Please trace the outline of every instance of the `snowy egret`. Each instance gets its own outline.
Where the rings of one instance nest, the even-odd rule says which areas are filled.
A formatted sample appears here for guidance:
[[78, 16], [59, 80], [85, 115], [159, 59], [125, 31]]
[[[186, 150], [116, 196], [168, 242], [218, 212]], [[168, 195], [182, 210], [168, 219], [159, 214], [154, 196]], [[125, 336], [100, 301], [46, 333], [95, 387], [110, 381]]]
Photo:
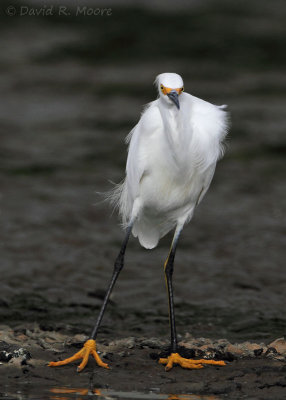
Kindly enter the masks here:
[[169, 311], [171, 335], [170, 357], [159, 359], [159, 363], [166, 364], [165, 370], [170, 370], [176, 363], [184, 368], [195, 369], [202, 368], [204, 364], [225, 365], [224, 361], [204, 360], [192, 360], [181, 357], [178, 353], [173, 297], [172, 279], [174, 260], [179, 236], [185, 224], [191, 220], [195, 209], [206, 193], [212, 180], [217, 162], [223, 152], [223, 140], [227, 134], [228, 122], [227, 114], [224, 110], [225, 106], [217, 106], [186, 93], [181, 75], [173, 73], [164, 73], [157, 76], [155, 81], [159, 94], [158, 98], [146, 107], [138, 123], [126, 138], [129, 145], [125, 180], [112, 191], [111, 199], [118, 207], [126, 232], [119, 254], [115, 261], [113, 275], [105, 296], [98, 318], [90, 338], [79, 352], [64, 361], [50, 362], [50, 366], [64, 365], [72, 361], [84, 358], [77, 370], [82, 371], [88, 361], [89, 354], [93, 355], [98, 365], [107, 368], [107, 364], [103, 362], [97, 354], [95, 341], [102, 318], [113, 287], [124, 264], [124, 255], [131, 232], [138, 238], [141, 245], [149, 250], [156, 247], [160, 238], [171, 230], [175, 229], [169, 253], [165, 262], [164, 267], [169, 304]]

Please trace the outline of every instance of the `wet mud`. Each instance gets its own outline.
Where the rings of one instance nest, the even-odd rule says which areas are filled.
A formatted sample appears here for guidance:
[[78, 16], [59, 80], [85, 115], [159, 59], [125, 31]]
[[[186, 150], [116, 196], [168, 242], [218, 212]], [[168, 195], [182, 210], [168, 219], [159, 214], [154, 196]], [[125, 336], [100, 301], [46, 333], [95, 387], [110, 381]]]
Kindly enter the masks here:
[[[206, 1], [190, 3], [187, 9], [165, 7], [164, 12], [143, 3], [136, 8], [114, 3], [112, 17], [96, 19], [80, 17], [10, 18], [1, 13], [0, 106], [0, 212], [1, 279], [0, 284], [0, 375], [1, 393], [15, 399], [17, 390], [22, 398], [37, 398], [37, 390], [42, 390], [42, 398], [66, 398], [86, 395], [86, 390], [101, 390], [101, 398], [128, 398], [130, 392], [153, 393], [153, 398], [160, 396], [198, 396], [212, 398], [285, 399], [285, 354], [283, 341], [286, 333], [285, 297], [285, 160], [285, 22], [286, 8], [283, 1], [277, 1], [275, 7], [265, 0], [246, 2]], [[174, 276], [175, 304], [179, 339], [188, 356], [224, 358], [228, 365], [222, 368], [208, 366], [198, 371], [186, 371], [177, 367], [167, 373], [157, 362], [158, 355], [166, 350], [169, 336], [167, 303], [163, 269], [172, 235], [165, 236], [154, 251], [146, 251], [132, 238], [127, 251], [125, 267], [115, 288], [98, 336], [98, 345], [113, 370], [107, 371], [97, 368], [91, 359], [85, 372], [77, 375], [75, 364], [54, 370], [45, 366], [46, 362], [72, 355], [92, 330], [123, 235], [116, 215], [98, 192], [105, 192], [124, 177], [126, 154], [124, 138], [137, 121], [143, 105], [157, 96], [151, 84], [157, 74], [168, 70], [182, 73], [186, 91], [217, 104], [227, 103], [232, 117], [232, 126], [225, 157], [219, 164], [211, 187], [191, 222], [185, 229], [178, 247]]]
[[[111, 341], [103, 337], [97, 347], [100, 357], [109, 364], [109, 370], [98, 367], [91, 357], [86, 368], [80, 374], [76, 373], [76, 363], [60, 367], [47, 367], [49, 360], [60, 360], [74, 354], [88, 337], [81, 335], [69, 336], [53, 331], [44, 331], [35, 325], [25, 329], [14, 329], [2, 326], [0, 340], [1, 384], [8, 387], [11, 379], [15, 380], [16, 387], [22, 395], [25, 384], [34, 382], [27, 394], [33, 397], [42, 385], [41, 393], [44, 398], [54, 398], [52, 394], [61, 394], [67, 399], [74, 394], [85, 397], [89, 393], [102, 399], [113, 398], [127, 398], [119, 392], [128, 392], [131, 398], [148, 398], [152, 399], [163, 393], [168, 394], [168, 399], [189, 399], [183, 395], [195, 393], [198, 399], [210, 398], [208, 399], [230, 398], [259, 398], [263, 399], [284, 397], [286, 384], [285, 374], [286, 340], [281, 338], [269, 344], [245, 342], [232, 344], [226, 340], [221, 339], [214, 341], [203, 338], [195, 339], [188, 333], [179, 344], [179, 353], [186, 358], [198, 358], [224, 360], [227, 366], [214, 366], [206, 365], [202, 370], [184, 370], [177, 366], [167, 373], [158, 362], [159, 357], [165, 357], [169, 355], [168, 341], [150, 337], [131, 337]], [[113, 390], [114, 394], [108, 397]]]

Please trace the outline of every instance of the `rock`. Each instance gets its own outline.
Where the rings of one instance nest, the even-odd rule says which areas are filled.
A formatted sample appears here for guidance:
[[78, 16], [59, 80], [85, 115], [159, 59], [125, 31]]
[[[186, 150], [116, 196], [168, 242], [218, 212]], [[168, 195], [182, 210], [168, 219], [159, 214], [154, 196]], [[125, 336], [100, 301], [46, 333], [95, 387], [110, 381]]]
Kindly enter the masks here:
[[189, 342], [184, 341], [180, 341], [182, 342], [179, 342], [179, 345], [188, 349], [193, 349], [195, 347], [193, 343], [194, 342], [187, 341]]
[[263, 353], [265, 346], [264, 344], [259, 344], [248, 342], [244, 342], [237, 345], [239, 349], [241, 349], [244, 356], [251, 356], [251, 357], [255, 356], [255, 351], [261, 351], [261, 348]]
[[9, 362], [11, 360], [12, 356], [12, 354], [4, 350], [2, 351], [0, 351], [0, 361], [5, 362]]
[[275, 348], [276, 351], [280, 354], [286, 356], [286, 341], [284, 337], [277, 339], [271, 343], [270, 343], [269, 347]]
[[128, 337], [130, 338], [121, 339], [110, 342], [108, 346], [107, 346], [109, 351], [114, 351], [118, 349], [122, 349], [127, 348], [131, 349], [134, 348], [135, 344], [135, 338], [133, 337]]
[[76, 334], [73, 339], [75, 340], [73, 341], [80, 342], [84, 342], [89, 339], [88, 336], [87, 336], [83, 334]]
[[277, 354], [277, 350], [273, 347], [268, 347], [268, 348], [265, 354], [266, 357], [272, 358], [276, 357], [278, 353]]
[[185, 335], [185, 340], [192, 340], [194, 337], [191, 333], [187, 332]]
[[15, 337], [14, 330], [13, 331], [10, 327], [3, 325], [1, 325], [0, 328], [0, 341], [3, 341], [9, 343], [16, 343]]
[[13, 359], [17, 359], [21, 363], [20, 364], [25, 362], [30, 359], [31, 359], [31, 355], [28, 350], [24, 348], [15, 346], [15, 345], [7, 343], [1, 340], [0, 345], [0, 361], [5, 362], [9, 362]]
[[224, 351], [230, 353], [235, 356], [238, 357], [243, 357], [244, 353], [243, 355], [243, 350], [236, 345], [231, 344], [229, 343], [224, 349]]
[[145, 338], [140, 341], [140, 346], [154, 349], [158, 349], [167, 344], [161, 340], [157, 338]]
[[229, 344], [228, 340], [224, 339], [221, 339], [217, 340], [217, 345], [221, 347], [224, 347]]
[[28, 337], [24, 334], [19, 334], [21, 335], [17, 335], [16, 338], [17, 340], [23, 342], [28, 340]]
[[258, 348], [260, 349], [255, 349], [254, 351], [254, 355], [257, 357], [261, 355], [262, 355], [262, 354], [264, 350], [263, 348]]
[[14, 367], [21, 368], [23, 364], [23, 360], [22, 360], [19, 358], [11, 358], [10, 362], [9, 360], [9, 365], [13, 365]]

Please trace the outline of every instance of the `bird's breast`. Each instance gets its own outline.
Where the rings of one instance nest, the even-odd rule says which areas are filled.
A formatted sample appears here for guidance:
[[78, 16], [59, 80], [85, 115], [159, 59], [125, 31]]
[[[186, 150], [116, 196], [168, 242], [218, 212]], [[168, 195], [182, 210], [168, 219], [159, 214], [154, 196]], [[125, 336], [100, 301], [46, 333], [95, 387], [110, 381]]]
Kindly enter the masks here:
[[166, 211], [182, 207], [189, 203], [196, 203], [197, 198], [201, 189], [199, 173], [194, 164], [192, 159], [191, 138], [191, 133], [184, 129], [184, 124], [175, 117], [171, 117], [156, 130], [141, 142], [141, 151], [140, 158], [144, 160], [145, 170], [140, 182], [140, 195], [143, 200], [145, 205], [160, 212]]
[[196, 174], [187, 172], [186, 170], [176, 170], [173, 168], [171, 163], [157, 163], [153, 168], [151, 167], [143, 177], [140, 183], [140, 195], [143, 200], [144, 205], [153, 209], [160, 213], [180, 208], [188, 203], [196, 202], [197, 194], [196, 186], [194, 184], [196, 180]]

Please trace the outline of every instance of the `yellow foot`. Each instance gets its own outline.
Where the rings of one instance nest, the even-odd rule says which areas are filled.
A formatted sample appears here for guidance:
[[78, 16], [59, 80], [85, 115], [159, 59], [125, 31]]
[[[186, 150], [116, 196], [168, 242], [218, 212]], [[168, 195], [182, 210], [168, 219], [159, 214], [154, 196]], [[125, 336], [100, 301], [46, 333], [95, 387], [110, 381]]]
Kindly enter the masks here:
[[179, 364], [181, 367], [189, 369], [199, 369], [203, 368], [203, 364], [208, 364], [221, 366], [225, 366], [227, 364], [223, 361], [219, 361], [200, 359], [199, 360], [187, 359], [182, 357], [177, 353], [172, 353], [171, 355], [166, 358], [160, 358], [159, 361], [160, 364], [166, 364], [165, 370], [168, 371], [172, 369], [174, 364]]
[[71, 357], [66, 359], [62, 361], [55, 362], [51, 362], [47, 365], [51, 367], [65, 365], [79, 359], [83, 359], [81, 363], [77, 368], [77, 372], [81, 372], [85, 367], [88, 361], [89, 355], [92, 354], [96, 361], [99, 366], [108, 369], [108, 364], [104, 363], [100, 358], [96, 351], [96, 344], [95, 340], [91, 339], [86, 341], [83, 348], [78, 352]]

